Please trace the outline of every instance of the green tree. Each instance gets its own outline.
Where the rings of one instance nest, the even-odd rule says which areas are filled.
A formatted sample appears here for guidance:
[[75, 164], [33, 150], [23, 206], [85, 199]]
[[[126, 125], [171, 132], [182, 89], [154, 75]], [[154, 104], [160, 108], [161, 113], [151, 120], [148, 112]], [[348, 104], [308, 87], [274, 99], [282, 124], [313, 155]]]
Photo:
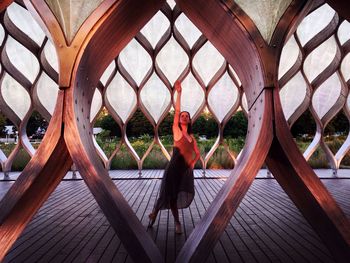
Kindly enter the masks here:
[[121, 131], [119, 126], [116, 122], [111, 115], [104, 115], [97, 119], [94, 126], [97, 127], [101, 127], [103, 130], [108, 131], [109, 131], [108, 135], [111, 136], [121, 137]]
[[0, 135], [3, 136], [5, 135], [5, 127], [7, 123], [6, 118], [0, 111]]
[[349, 130], [349, 122], [343, 111], [340, 111], [329, 123], [326, 127], [325, 130], [325, 134], [327, 135], [331, 135], [336, 133], [347, 134], [348, 134]]
[[310, 136], [314, 134], [315, 134], [316, 129], [316, 125], [314, 120], [309, 110], [308, 110], [302, 114], [299, 118], [293, 125], [291, 129], [292, 135], [295, 137], [299, 137], [305, 134]]
[[159, 127], [159, 134], [162, 136], [167, 136], [172, 135], [172, 128], [174, 115], [174, 111], [170, 111], [166, 116], [162, 122], [161, 123]]
[[151, 124], [142, 112], [138, 109], [128, 123], [127, 128], [127, 134], [131, 137], [138, 137], [145, 134], [152, 135], [154, 134], [152, 125]]
[[[48, 124], [46, 120], [36, 111], [35, 110], [29, 119], [26, 129], [26, 131], [28, 136], [32, 136], [32, 135], [36, 134], [39, 128], [44, 131], [46, 131], [48, 126]], [[40, 135], [41, 137], [41, 134]]]
[[242, 137], [242, 138], [246, 136], [248, 126], [248, 122], [247, 119], [244, 114], [243, 111], [238, 111], [237, 113], [233, 115], [227, 123], [224, 130], [224, 137], [227, 138], [235, 138]]
[[193, 133], [200, 136], [205, 136], [208, 138], [213, 138], [217, 137], [218, 133], [218, 125], [210, 112], [203, 112], [197, 119], [193, 124], [192, 129], [193, 129]]
[[197, 119], [193, 124], [192, 127], [193, 133], [200, 136], [207, 136], [206, 132], [205, 131], [206, 121], [204, 117], [205, 116], [200, 115]]

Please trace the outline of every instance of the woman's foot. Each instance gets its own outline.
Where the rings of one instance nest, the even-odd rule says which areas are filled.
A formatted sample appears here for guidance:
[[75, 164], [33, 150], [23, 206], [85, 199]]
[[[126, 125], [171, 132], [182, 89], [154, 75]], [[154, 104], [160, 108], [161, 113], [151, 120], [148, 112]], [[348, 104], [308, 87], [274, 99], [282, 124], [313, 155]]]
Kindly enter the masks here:
[[154, 225], [157, 215], [157, 213], [153, 212], [151, 213], [150, 213], [148, 217], [149, 217], [149, 223], [148, 228], [150, 228]]
[[175, 222], [175, 233], [178, 234], [182, 234], [182, 227], [180, 223], [181, 222]]

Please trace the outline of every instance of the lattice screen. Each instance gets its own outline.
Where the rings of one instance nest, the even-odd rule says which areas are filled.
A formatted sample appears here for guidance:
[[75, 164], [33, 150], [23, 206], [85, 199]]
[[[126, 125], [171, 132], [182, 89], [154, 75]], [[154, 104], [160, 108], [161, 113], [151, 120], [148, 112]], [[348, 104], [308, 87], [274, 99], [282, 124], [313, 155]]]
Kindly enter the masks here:
[[[95, 142], [96, 148], [107, 169], [111, 161], [118, 154], [121, 144], [124, 144], [137, 162], [139, 170], [155, 144], [159, 145], [165, 157], [169, 159], [170, 155], [161, 143], [158, 134], [158, 128], [172, 107], [172, 87], [176, 79], [183, 79], [183, 110], [189, 111], [194, 121], [207, 108], [214, 117], [219, 127], [218, 139], [206, 155], [201, 157], [204, 167], [221, 143], [235, 163], [235, 157], [223, 139], [223, 131], [226, 123], [236, 111], [242, 109], [247, 113], [247, 106], [241, 83], [233, 69], [213, 46], [177, 7], [173, 1], [169, 1], [146, 25], [107, 68], [101, 78], [93, 99], [90, 119], [93, 120], [104, 106], [122, 129], [122, 139], [111, 156], [107, 156]], [[313, 141], [303, 155], [308, 160], [320, 145], [325, 152], [331, 168], [339, 168], [340, 163], [350, 149], [350, 136], [334, 155], [325, 143], [323, 133], [327, 124], [342, 110], [350, 121], [350, 99], [348, 95], [348, 89], [350, 82], [350, 23], [342, 20], [326, 3], [308, 15], [285, 45], [282, 53], [279, 71], [280, 92], [284, 112], [290, 126], [309, 108], [316, 123], [317, 130]], [[17, 127], [19, 134], [19, 142], [8, 157], [0, 150], [0, 159], [3, 171], [10, 171], [14, 159], [22, 147], [31, 157], [35, 150], [29, 141], [26, 132], [26, 127], [29, 117], [37, 110], [48, 122], [54, 109], [58, 88], [58, 60], [52, 44], [26, 10], [14, 2], [1, 16], [0, 36], [1, 66], [0, 76], [1, 80], [0, 104], [1, 110]], [[143, 156], [139, 156], [129, 143], [126, 127], [137, 108], [142, 111], [154, 128], [154, 141]]]
[[349, 50], [350, 44], [350, 23], [346, 21], [342, 21], [334, 10], [329, 5], [324, 4], [309, 14], [302, 22], [294, 34], [285, 45], [281, 57], [279, 72], [279, 78], [281, 89], [280, 95], [285, 116], [291, 126], [308, 107], [315, 121], [317, 129], [313, 140], [304, 153], [304, 157], [308, 160], [317, 149], [320, 146], [326, 155], [331, 168], [338, 169], [343, 158], [349, 152], [350, 144], [350, 138], [349, 136], [336, 153], [334, 155], [325, 142], [324, 132], [327, 125], [342, 109], [349, 120], [350, 118], [350, 101], [348, 93], [350, 78]]

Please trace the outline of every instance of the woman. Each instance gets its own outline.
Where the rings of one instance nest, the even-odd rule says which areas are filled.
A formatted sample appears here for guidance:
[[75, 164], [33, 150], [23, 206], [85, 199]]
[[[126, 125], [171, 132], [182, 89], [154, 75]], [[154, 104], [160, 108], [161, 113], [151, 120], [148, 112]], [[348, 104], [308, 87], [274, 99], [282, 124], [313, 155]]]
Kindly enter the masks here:
[[192, 133], [190, 114], [186, 111], [180, 112], [181, 104], [181, 98], [182, 88], [180, 82], [176, 81], [175, 84], [175, 88], [178, 93], [175, 105], [175, 112], [173, 124], [173, 130], [174, 144], [173, 153], [170, 161], [166, 168], [163, 176], [158, 199], [155, 204], [153, 211], [149, 216], [150, 222], [148, 227], [152, 227], [156, 219], [159, 210], [164, 209], [171, 209], [175, 222], [175, 229], [176, 233], [181, 234], [182, 230], [179, 218], [178, 209], [187, 208], [194, 198], [194, 181], [193, 170], [196, 163], [200, 156], [196, 141]]

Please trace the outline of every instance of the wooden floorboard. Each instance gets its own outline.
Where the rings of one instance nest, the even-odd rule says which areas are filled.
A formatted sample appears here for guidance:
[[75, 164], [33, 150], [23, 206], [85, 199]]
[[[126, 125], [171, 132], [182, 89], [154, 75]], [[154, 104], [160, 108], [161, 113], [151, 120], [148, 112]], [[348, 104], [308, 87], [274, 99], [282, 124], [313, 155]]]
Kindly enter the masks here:
[[[325, 246], [285, 193], [274, 179], [256, 179], [234, 215], [218, 243], [206, 262], [335, 262]], [[5, 258], [4, 262], [132, 262], [125, 249], [96, 203], [84, 182], [80, 180], [62, 181], [35, 216]], [[221, 174], [217, 171], [208, 170], [206, 173], [207, 179], [203, 179], [200, 173], [196, 175], [195, 185], [196, 195], [190, 207], [181, 211], [180, 216], [184, 233], [180, 235], [175, 235], [174, 221], [170, 211], [162, 210], [153, 228], [147, 230], [158, 246], [167, 262], [174, 262], [179, 251], [197, 223], [201, 218], [225, 181], [226, 172]], [[114, 181], [144, 226], [148, 226], [148, 214], [151, 212], [158, 193], [162, 171], [156, 170], [148, 170], [143, 173], [143, 178], [138, 178], [138, 171], [122, 171], [122, 178]], [[350, 218], [350, 179], [322, 179], [322, 181], [333, 195], [346, 214]], [[0, 181], [0, 198], [2, 198], [14, 182]]]

